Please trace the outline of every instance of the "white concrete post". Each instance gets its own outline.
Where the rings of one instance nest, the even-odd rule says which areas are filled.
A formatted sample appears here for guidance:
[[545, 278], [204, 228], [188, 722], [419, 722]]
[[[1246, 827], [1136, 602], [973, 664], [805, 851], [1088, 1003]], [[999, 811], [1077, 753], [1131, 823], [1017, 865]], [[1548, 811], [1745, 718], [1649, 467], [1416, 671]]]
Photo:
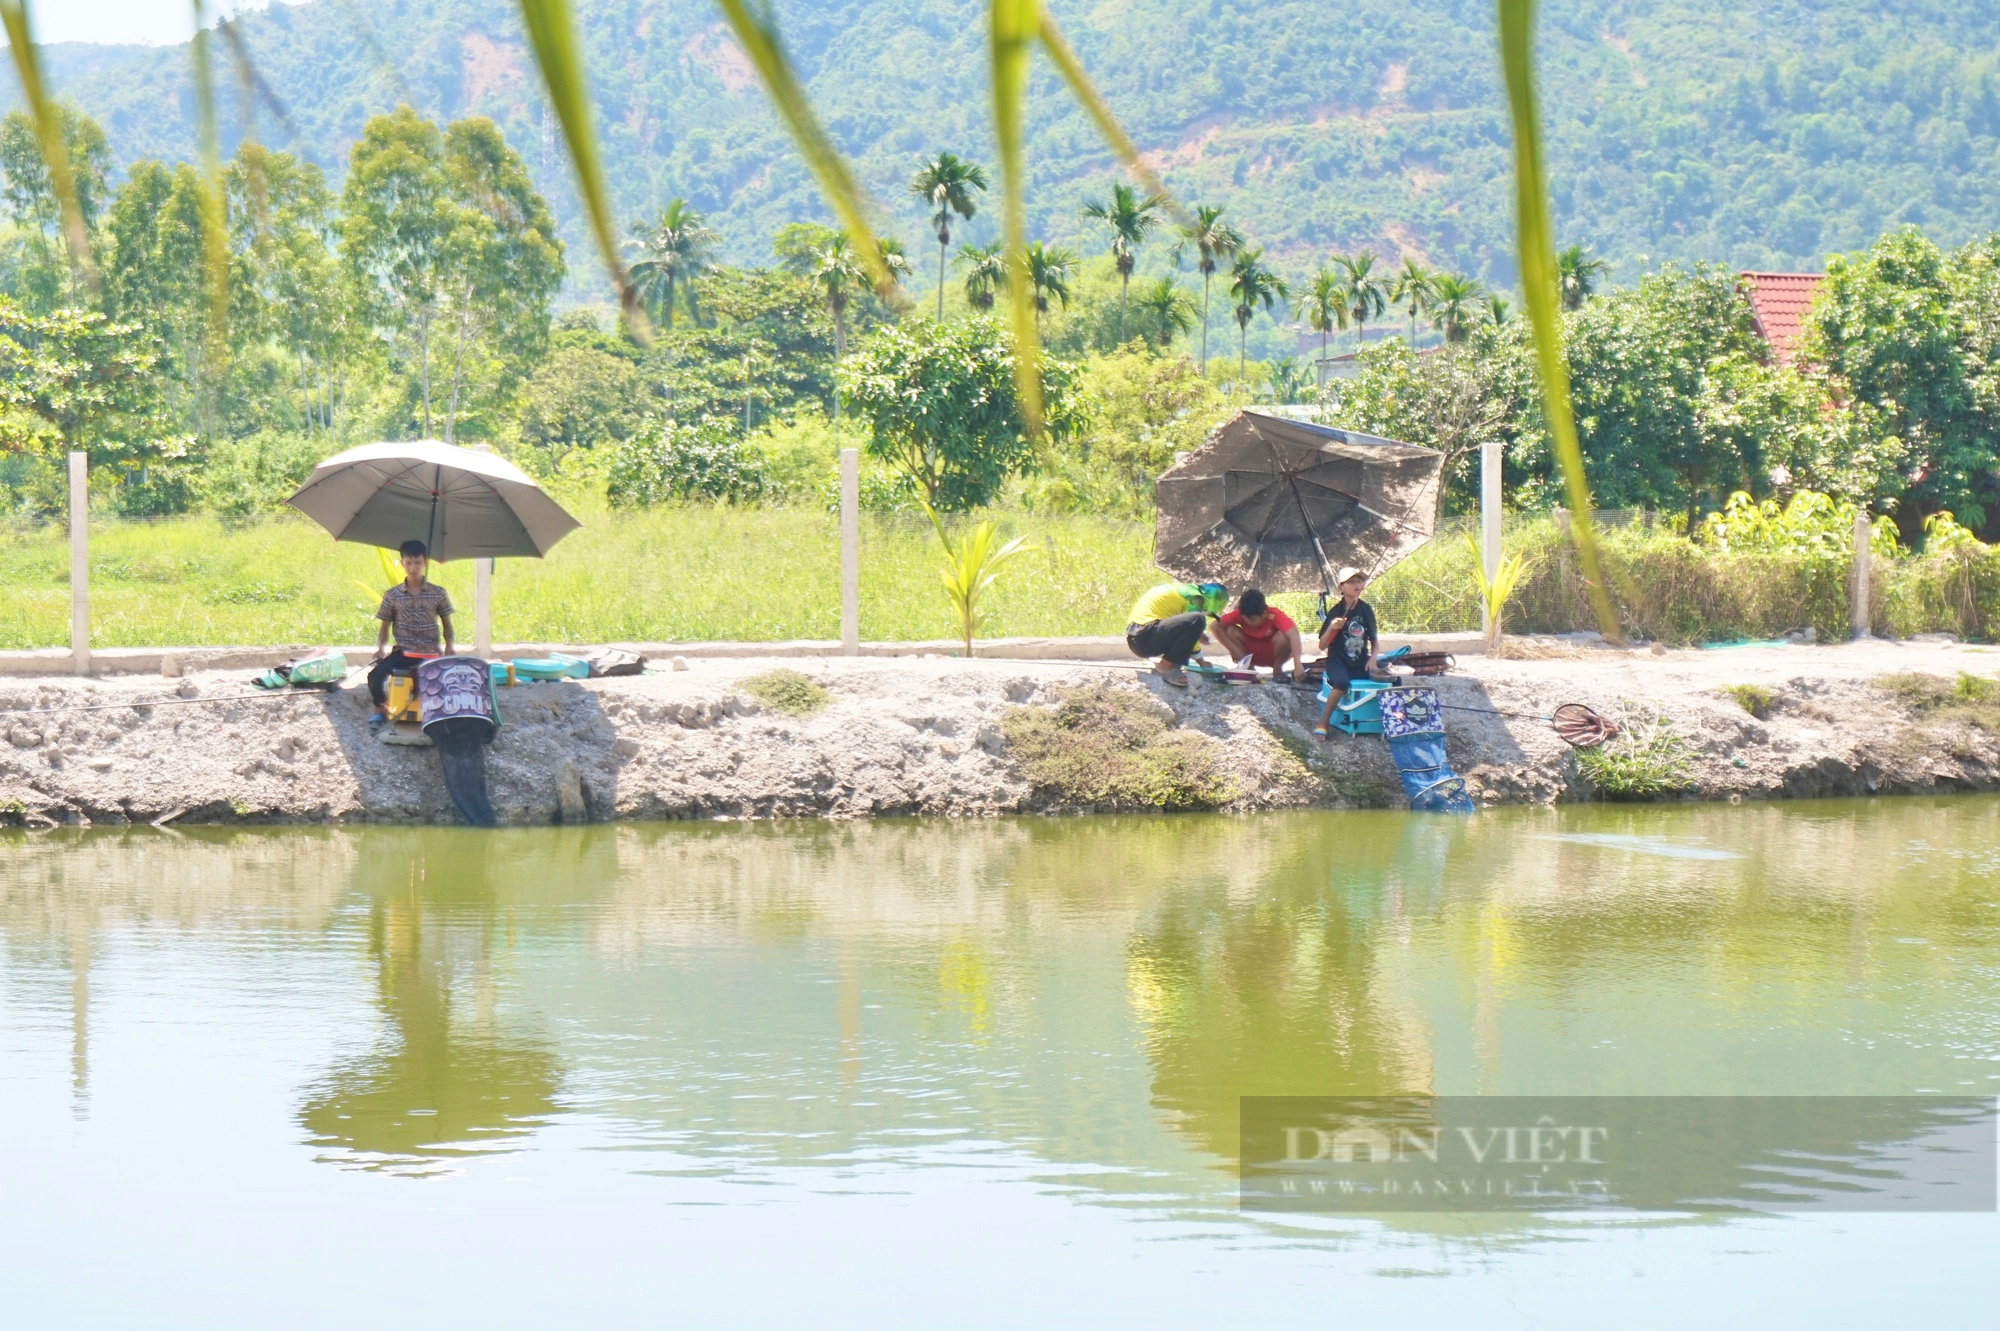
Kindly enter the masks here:
[[71, 620], [70, 636], [75, 674], [88, 675], [91, 670], [90, 625], [88, 602], [88, 473], [87, 454], [81, 451], [73, 451], [68, 454], [69, 481]]
[[489, 659], [492, 655], [493, 638], [492, 623], [492, 578], [495, 561], [491, 558], [475, 559], [475, 651], [478, 656]]
[[[1481, 554], [1482, 566], [1489, 586], [1496, 576], [1501, 560], [1502, 535], [1501, 528], [1503, 445], [1497, 442], [1488, 442], [1481, 445]], [[1482, 601], [1482, 632], [1490, 636], [1492, 632], [1491, 614]]]
[[[474, 642], [475, 654], [482, 658], [491, 659], [493, 638], [491, 603], [492, 591], [491, 583], [495, 562], [491, 557], [474, 559]], [[485, 444], [472, 445], [473, 451], [492, 454], [492, 446]]]
[[1857, 510], [1853, 530], [1853, 557], [1850, 583], [1852, 636], [1856, 639], [1871, 637], [1871, 606], [1870, 583], [1871, 561], [1871, 525], [1867, 512], [1864, 508]]
[[859, 656], [859, 509], [858, 450], [844, 447], [839, 453], [841, 569], [841, 640], [843, 653], [850, 656]]

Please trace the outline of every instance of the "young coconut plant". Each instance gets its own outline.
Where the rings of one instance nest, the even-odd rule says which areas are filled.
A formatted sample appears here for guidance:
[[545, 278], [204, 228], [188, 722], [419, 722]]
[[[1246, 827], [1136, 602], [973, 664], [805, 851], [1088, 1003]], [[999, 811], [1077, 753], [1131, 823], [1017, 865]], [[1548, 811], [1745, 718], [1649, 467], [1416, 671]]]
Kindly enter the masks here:
[[1501, 560], [1490, 580], [1486, 574], [1479, 546], [1468, 536], [1465, 543], [1473, 558], [1472, 573], [1487, 620], [1487, 645], [1489, 652], [1497, 653], [1503, 630], [1503, 620], [1506, 603], [1528, 571], [1526, 556], [1518, 552]]
[[927, 505], [923, 506], [947, 557], [940, 575], [958, 622], [967, 660], [972, 658], [975, 633], [986, 617], [982, 602], [1006, 563], [1026, 552], [1025, 537], [1018, 536], [998, 544], [997, 525], [991, 518], [981, 522], [955, 540], [946, 530], [935, 509]]

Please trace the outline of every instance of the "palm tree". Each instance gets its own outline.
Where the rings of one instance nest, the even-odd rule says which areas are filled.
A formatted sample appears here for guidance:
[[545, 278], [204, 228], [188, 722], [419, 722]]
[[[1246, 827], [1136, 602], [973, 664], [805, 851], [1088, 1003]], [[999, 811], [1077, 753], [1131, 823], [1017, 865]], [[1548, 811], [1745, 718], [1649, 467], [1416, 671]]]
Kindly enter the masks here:
[[1482, 313], [1487, 294], [1481, 283], [1459, 274], [1440, 274], [1433, 279], [1432, 318], [1447, 343], [1456, 344], [1465, 342]]
[[810, 254], [809, 278], [820, 293], [834, 322], [836, 363], [843, 358], [845, 346], [845, 313], [856, 291], [867, 287], [868, 275], [845, 232], [835, 234], [821, 247]]
[[878, 251], [892, 282], [899, 283], [914, 271], [900, 240], [893, 237], [882, 237], [877, 240]]
[[1118, 342], [1123, 345], [1130, 280], [1136, 264], [1136, 254], [1146, 235], [1158, 225], [1157, 210], [1165, 203], [1157, 194], [1141, 199], [1131, 186], [1120, 183], [1114, 184], [1109, 201], [1090, 201], [1081, 208], [1083, 216], [1107, 223], [1112, 232], [1111, 251], [1116, 269], [1121, 279], [1121, 296], [1118, 326]]
[[1588, 257], [1581, 244], [1573, 244], [1557, 254], [1556, 259], [1559, 293], [1563, 310], [1576, 311], [1595, 292], [1599, 279], [1610, 272], [1611, 264], [1606, 260]]
[[1387, 294], [1381, 281], [1372, 274], [1376, 256], [1372, 251], [1365, 251], [1356, 256], [1336, 256], [1332, 262], [1340, 274], [1342, 293], [1349, 317], [1357, 327], [1357, 347], [1365, 347], [1365, 325], [1371, 319], [1381, 316], [1387, 308]]
[[1049, 308], [1051, 299], [1066, 308], [1071, 295], [1070, 285], [1078, 263], [1076, 253], [1064, 247], [1045, 248], [1041, 241], [1029, 243], [1026, 251], [1027, 275], [1035, 309], [1038, 330], [1040, 318]]
[[1290, 355], [1286, 355], [1271, 363], [1271, 384], [1275, 401], [1282, 403], [1294, 403], [1303, 398], [1316, 382], [1315, 376]]
[[1487, 323], [1496, 328], [1503, 326], [1512, 319], [1511, 303], [1505, 298], [1497, 294], [1489, 294], [1485, 302], [1485, 318]]
[[1350, 321], [1340, 277], [1330, 270], [1322, 267], [1315, 275], [1311, 286], [1301, 300], [1296, 312], [1301, 321], [1322, 335], [1321, 373], [1328, 355], [1327, 342], [1332, 331], [1345, 329]]
[[1202, 206], [1197, 208], [1191, 221], [1180, 227], [1181, 238], [1174, 249], [1177, 262], [1191, 247], [1195, 254], [1198, 268], [1203, 278], [1203, 294], [1201, 312], [1201, 372], [1206, 372], [1210, 285], [1212, 277], [1221, 263], [1232, 256], [1244, 244], [1244, 238], [1233, 226], [1221, 220], [1222, 206]]
[[970, 220], [977, 212], [976, 193], [983, 193], [988, 187], [988, 177], [981, 166], [963, 160], [948, 152], [939, 152], [936, 157], [923, 164], [910, 183], [910, 192], [926, 201], [931, 209], [931, 220], [940, 248], [940, 274], [938, 288], [938, 322], [942, 322], [946, 262], [952, 215]]
[[1402, 259], [1401, 266], [1393, 278], [1389, 294], [1391, 300], [1407, 311], [1410, 319], [1410, 343], [1413, 348], [1416, 340], [1418, 316], [1427, 310], [1430, 304], [1432, 275], [1414, 256], [1406, 255]]
[[634, 237], [626, 246], [640, 255], [630, 266], [629, 275], [635, 289], [667, 327], [672, 327], [678, 293], [693, 318], [697, 314], [691, 280], [712, 266], [711, 248], [720, 237], [684, 199], [677, 197], [668, 203], [654, 224], [634, 224]]
[[982, 247], [962, 245], [958, 257], [965, 270], [964, 286], [968, 304], [977, 311], [989, 312], [994, 305], [997, 291], [1005, 285], [1007, 280], [1006, 265], [1002, 243], [997, 241]]
[[1191, 297], [1179, 289], [1171, 277], [1164, 276], [1142, 288], [1135, 307], [1142, 316], [1149, 316], [1156, 329], [1162, 350], [1170, 345], [1174, 336], [1190, 333], [1195, 325], [1195, 312]]
[[1288, 286], [1282, 278], [1262, 261], [1262, 247], [1240, 249], [1234, 257], [1229, 290], [1234, 302], [1234, 315], [1239, 327], [1239, 379], [1247, 371], [1247, 326], [1260, 303], [1267, 313], [1288, 295]]

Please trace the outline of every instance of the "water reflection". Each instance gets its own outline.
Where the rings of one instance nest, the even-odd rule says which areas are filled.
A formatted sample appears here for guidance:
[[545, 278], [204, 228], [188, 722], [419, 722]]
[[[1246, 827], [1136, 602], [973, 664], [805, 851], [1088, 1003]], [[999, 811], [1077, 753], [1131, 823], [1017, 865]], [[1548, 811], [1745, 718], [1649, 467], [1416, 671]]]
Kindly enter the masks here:
[[[634, 1171], [772, 1178], [774, 1170], [926, 1167], [947, 1150], [1031, 1159], [1079, 1195], [1230, 1210], [1243, 1095], [1991, 1094], [2000, 1046], [2000, 800], [1727, 809], [1522, 810], [1443, 822], [1391, 814], [559, 829], [478, 834], [438, 828], [16, 835], [0, 862], [7, 998], [64, 1017], [69, 1101], [81, 1113], [101, 1080], [90, 1046], [105, 1018], [94, 976], [107, 962], [199, 976], [175, 1003], [243, 974], [255, 954], [326, 960], [282, 1000], [324, 1013], [331, 1031], [285, 1086], [285, 1139], [336, 1165], [419, 1173], [466, 1168], [484, 1154], [534, 1148], [545, 1125], [572, 1123]], [[169, 1031], [179, 1008], [124, 1015]]]
[[312, 1144], [338, 1164], [416, 1174], [436, 1172], [468, 1157], [517, 1148], [555, 1110], [562, 1064], [547, 1039], [517, 1028], [499, 1012], [505, 955], [512, 946], [515, 903], [505, 889], [509, 876], [529, 866], [499, 854], [491, 839], [399, 831], [366, 837], [354, 868], [355, 890], [366, 903], [366, 952], [375, 969], [375, 999], [388, 1027], [368, 1051], [341, 1061], [313, 1088], [299, 1116]]

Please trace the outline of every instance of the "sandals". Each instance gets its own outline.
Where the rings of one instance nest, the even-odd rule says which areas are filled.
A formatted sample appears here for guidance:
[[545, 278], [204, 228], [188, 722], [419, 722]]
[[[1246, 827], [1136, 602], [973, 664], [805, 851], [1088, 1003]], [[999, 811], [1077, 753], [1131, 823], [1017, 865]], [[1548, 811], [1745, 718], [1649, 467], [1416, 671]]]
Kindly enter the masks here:
[[1312, 728], [1312, 733], [1314, 737], [1322, 740], [1326, 740], [1330, 738], [1330, 733], [1329, 728], [1325, 725], [1317, 725]]
[[1177, 667], [1168, 671], [1162, 672], [1155, 672], [1162, 680], [1171, 686], [1183, 689], [1189, 688], [1189, 681], [1186, 672], [1182, 669]]

